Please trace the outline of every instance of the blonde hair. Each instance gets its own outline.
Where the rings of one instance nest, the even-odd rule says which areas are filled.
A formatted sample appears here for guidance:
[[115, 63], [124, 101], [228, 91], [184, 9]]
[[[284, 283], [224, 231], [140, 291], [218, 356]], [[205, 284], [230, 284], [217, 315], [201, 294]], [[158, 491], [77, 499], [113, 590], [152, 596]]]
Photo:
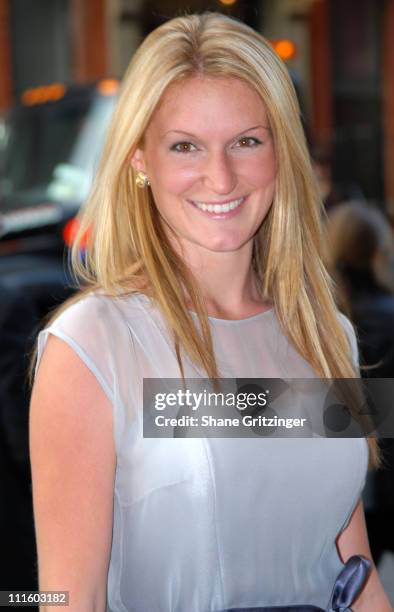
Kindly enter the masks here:
[[[73, 266], [77, 275], [89, 289], [99, 287], [110, 293], [141, 291], [147, 293], [161, 310], [173, 335], [181, 371], [183, 375], [180, 347], [213, 378], [218, 377], [207, 313], [198, 286], [189, 270], [171, 246], [160, 221], [150, 189], [140, 190], [135, 185], [135, 173], [130, 163], [130, 155], [143, 140], [144, 132], [155, 109], [170, 84], [193, 76], [228, 77], [241, 79], [256, 91], [264, 103], [273, 137], [277, 162], [275, 195], [270, 211], [255, 238], [252, 264], [261, 282], [261, 296], [271, 300], [284, 333], [300, 354], [323, 377], [351, 378], [356, 376], [352, 363], [349, 341], [339, 320], [328, 276], [321, 260], [320, 202], [305, 141], [296, 94], [286, 68], [265, 39], [245, 24], [217, 13], [176, 17], [156, 29], [146, 38], [135, 55], [125, 75], [118, 104], [113, 117], [93, 191], [81, 215], [81, 227], [73, 248]], [[198, 316], [201, 331], [200, 335], [186, 306], [185, 290]], [[81, 262], [80, 247], [87, 230], [88, 234], [86, 260]], [[371, 440], [372, 460], [376, 461], [376, 444]]]

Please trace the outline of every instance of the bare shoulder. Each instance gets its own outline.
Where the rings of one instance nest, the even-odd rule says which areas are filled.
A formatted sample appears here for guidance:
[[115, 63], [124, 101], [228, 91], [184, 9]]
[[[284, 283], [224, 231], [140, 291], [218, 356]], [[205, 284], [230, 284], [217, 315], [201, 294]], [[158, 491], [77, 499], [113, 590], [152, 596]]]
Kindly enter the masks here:
[[81, 603], [87, 601], [86, 597], [105, 598], [105, 586], [110, 552], [114, 480], [116, 457], [113, 432], [112, 405], [93, 374], [69, 345], [57, 337], [50, 335], [44, 350], [33, 389], [30, 411], [30, 449], [32, 470], [34, 510], [38, 551], [40, 588], [56, 589], [67, 583]]

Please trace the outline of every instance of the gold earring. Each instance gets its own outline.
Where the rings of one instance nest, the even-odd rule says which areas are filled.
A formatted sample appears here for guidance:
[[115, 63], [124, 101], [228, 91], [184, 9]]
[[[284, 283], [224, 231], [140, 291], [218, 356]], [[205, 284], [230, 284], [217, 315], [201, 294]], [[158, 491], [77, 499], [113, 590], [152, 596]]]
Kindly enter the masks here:
[[147, 176], [144, 172], [140, 171], [138, 171], [135, 180], [137, 187], [141, 188], [145, 188], [149, 186], [151, 185]]

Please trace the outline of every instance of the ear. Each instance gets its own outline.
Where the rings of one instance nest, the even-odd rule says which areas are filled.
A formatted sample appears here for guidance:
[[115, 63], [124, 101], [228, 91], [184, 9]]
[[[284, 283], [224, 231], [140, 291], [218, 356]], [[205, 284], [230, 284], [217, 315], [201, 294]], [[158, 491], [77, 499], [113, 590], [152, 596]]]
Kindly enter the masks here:
[[139, 171], [146, 172], [146, 166], [143, 152], [141, 148], [136, 148], [132, 154], [131, 154], [129, 159], [132, 166], [135, 170]]

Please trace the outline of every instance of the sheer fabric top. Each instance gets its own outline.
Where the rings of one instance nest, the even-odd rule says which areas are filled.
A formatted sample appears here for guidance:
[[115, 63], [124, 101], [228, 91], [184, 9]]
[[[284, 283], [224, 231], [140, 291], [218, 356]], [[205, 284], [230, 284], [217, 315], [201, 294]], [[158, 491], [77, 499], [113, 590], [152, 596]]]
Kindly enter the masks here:
[[[137, 294], [115, 298], [96, 293], [85, 297], [65, 310], [38, 338], [38, 365], [49, 334], [57, 336], [69, 345], [93, 374], [112, 404], [117, 461], [114, 494], [113, 538], [108, 578], [108, 612], [216, 612], [232, 608], [301, 604], [314, 604], [328, 611], [333, 584], [343, 566], [336, 549], [336, 538], [346, 525], [359, 499], [366, 476], [368, 453], [366, 439], [282, 438], [144, 438], [142, 434], [142, 391], [144, 378], [180, 378], [180, 373], [172, 340], [160, 312], [145, 295]], [[283, 335], [273, 309], [242, 320], [210, 319], [215, 355], [222, 376], [244, 378], [313, 378], [317, 375]], [[356, 361], [358, 348], [352, 327], [344, 315], [339, 315], [346, 331]], [[203, 373], [185, 358], [185, 377], [199, 378]]]

